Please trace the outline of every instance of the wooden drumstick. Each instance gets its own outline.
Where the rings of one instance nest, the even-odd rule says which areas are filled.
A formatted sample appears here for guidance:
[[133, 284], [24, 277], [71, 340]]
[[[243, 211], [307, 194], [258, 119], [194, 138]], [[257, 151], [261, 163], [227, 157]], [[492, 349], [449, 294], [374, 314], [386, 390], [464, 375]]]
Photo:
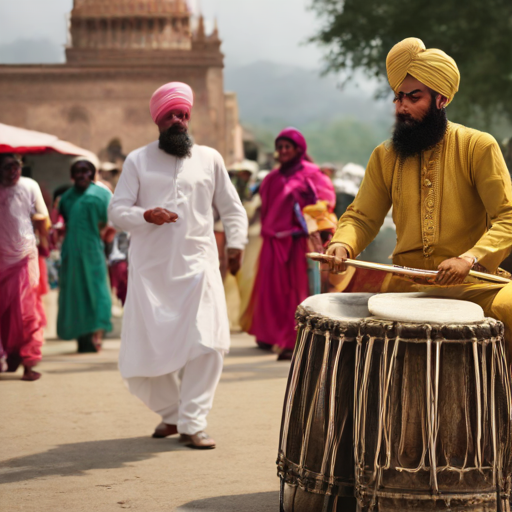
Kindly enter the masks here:
[[[348, 266], [358, 268], [376, 270], [407, 276], [431, 279], [438, 275], [438, 271], [434, 271], [417, 269], [385, 264], [372, 263], [359, 260], [347, 259], [343, 262]], [[496, 283], [507, 284], [512, 282], [512, 280], [499, 276], [471, 270], [468, 275], [484, 281]], [[306, 256], [314, 261], [327, 264], [333, 261], [336, 257], [318, 253], [307, 253]]]

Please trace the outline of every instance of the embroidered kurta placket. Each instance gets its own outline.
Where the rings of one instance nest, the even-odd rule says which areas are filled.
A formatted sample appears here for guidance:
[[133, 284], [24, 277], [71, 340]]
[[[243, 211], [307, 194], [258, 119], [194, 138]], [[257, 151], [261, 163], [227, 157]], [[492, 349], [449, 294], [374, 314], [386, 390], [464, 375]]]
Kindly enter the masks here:
[[423, 255], [425, 259], [429, 259], [433, 254], [439, 228], [439, 217], [442, 192], [442, 182], [440, 158], [443, 143], [439, 143], [433, 150], [424, 152], [421, 158], [421, 178], [420, 182], [421, 200], [422, 236], [423, 248]]

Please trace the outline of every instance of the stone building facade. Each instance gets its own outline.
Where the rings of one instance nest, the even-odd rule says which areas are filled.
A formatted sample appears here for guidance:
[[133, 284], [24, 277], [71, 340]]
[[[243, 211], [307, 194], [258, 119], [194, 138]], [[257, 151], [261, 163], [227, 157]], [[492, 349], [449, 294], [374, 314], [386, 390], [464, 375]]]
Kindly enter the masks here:
[[114, 138], [120, 140], [125, 153], [157, 139], [157, 132], [149, 113], [149, 100], [154, 90], [164, 83], [171, 81], [187, 82], [195, 91], [195, 104], [191, 126], [191, 132], [197, 143], [215, 147], [228, 161], [237, 159], [241, 142], [233, 139], [239, 135], [236, 98], [225, 94], [223, 78], [223, 58], [218, 30], [206, 36], [202, 17], [192, 31], [192, 17], [185, 0], [75, 0], [70, 19], [70, 39], [66, 52], [66, 63], [57, 65], [0, 65], [0, 122], [29, 129], [50, 133], [97, 153], [101, 153]]

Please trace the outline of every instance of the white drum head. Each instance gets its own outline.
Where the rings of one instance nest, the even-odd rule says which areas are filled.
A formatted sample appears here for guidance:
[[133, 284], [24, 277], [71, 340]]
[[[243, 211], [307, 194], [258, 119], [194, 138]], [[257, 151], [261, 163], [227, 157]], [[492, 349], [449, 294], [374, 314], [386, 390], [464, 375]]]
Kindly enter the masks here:
[[375, 295], [369, 299], [368, 307], [371, 314], [381, 319], [409, 323], [457, 324], [469, 324], [483, 321], [485, 317], [483, 310], [479, 305], [466, 301], [434, 297], [421, 293], [389, 293]]
[[367, 293], [329, 293], [327, 294], [315, 295], [307, 298], [301, 305], [305, 308], [318, 314], [335, 320], [348, 321], [353, 321], [366, 318], [370, 316], [368, 305], [368, 300], [375, 294]]

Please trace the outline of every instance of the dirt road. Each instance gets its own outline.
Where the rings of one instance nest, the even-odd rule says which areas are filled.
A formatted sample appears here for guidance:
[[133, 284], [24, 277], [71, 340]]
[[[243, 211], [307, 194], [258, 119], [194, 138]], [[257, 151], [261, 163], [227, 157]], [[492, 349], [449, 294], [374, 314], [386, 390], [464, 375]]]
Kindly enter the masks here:
[[149, 437], [160, 419], [127, 391], [117, 369], [118, 340], [108, 340], [101, 355], [76, 355], [74, 343], [52, 341], [45, 345], [43, 363], [38, 367], [44, 377], [36, 383], [20, 382], [20, 374], [0, 376], [0, 404], [2, 415], [0, 426], [0, 502], [2, 511], [47, 512], [109, 512], [125, 509], [148, 512], [170, 511], [245, 512], [276, 512], [278, 508], [278, 482], [275, 463], [283, 398], [289, 364], [275, 362], [275, 356], [256, 349], [251, 337], [234, 334], [232, 351], [226, 358], [224, 371], [207, 430], [218, 443], [217, 450], [202, 452], [180, 446], [176, 438], [159, 440]]

